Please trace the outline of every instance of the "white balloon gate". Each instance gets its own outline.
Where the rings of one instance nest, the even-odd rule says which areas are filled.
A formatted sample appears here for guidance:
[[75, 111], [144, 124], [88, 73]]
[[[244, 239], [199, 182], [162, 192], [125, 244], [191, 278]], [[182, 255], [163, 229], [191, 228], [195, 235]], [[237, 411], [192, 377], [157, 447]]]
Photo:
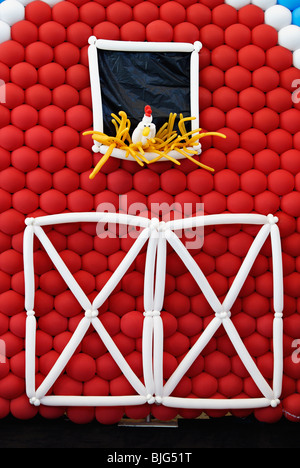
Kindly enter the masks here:
[[[283, 277], [280, 233], [277, 224], [278, 219], [272, 215], [246, 214], [223, 214], [199, 216], [165, 222], [161, 222], [156, 218], [149, 219], [142, 217], [116, 213], [92, 212], [94, 213], [72, 213], [53, 215], [36, 218], [27, 218], [24, 241], [25, 308], [27, 312], [26, 327], [26, 393], [31, 404], [53, 406], [122, 406], [150, 404], [161, 404], [168, 407], [202, 409], [239, 409], [244, 408], [275, 407], [280, 403], [283, 369]], [[122, 261], [92, 303], [89, 300], [63, 261], [44, 231], [43, 226], [76, 222], [113, 223], [142, 228], [138, 236]], [[40, 386], [36, 388], [35, 380], [36, 368], [36, 339], [37, 321], [34, 310], [35, 296], [34, 253], [33, 246], [35, 235], [37, 237], [65, 282], [85, 312], [70, 340]], [[167, 241], [181, 259], [199, 286], [211, 307], [215, 315], [168, 380], [164, 384], [163, 375], [163, 358], [164, 340], [161, 313], [164, 301], [167, 247]], [[273, 354], [274, 360], [272, 388], [262, 375], [246, 348], [230, 317], [230, 311], [249, 273], [256, 258], [269, 235], [271, 236], [273, 271], [273, 306], [274, 310], [273, 331]], [[264, 397], [258, 398], [234, 398], [230, 399], [184, 398], [170, 396], [174, 389], [222, 324], [238, 355]], [[177, 235], [176, 231], [195, 227], [222, 224], [252, 224], [261, 226], [222, 304], [200, 268]], [[98, 310], [122, 278], [143, 247], [148, 241], [144, 278], [144, 315], [142, 343], [143, 376], [144, 384], [135, 374], [103, 325], [98, 314]], [[136, 395], [113, 396], [94, 396], [46, 395], [61, 374], [91, 325], [95, 328], [108, 351], [136, 392]]]

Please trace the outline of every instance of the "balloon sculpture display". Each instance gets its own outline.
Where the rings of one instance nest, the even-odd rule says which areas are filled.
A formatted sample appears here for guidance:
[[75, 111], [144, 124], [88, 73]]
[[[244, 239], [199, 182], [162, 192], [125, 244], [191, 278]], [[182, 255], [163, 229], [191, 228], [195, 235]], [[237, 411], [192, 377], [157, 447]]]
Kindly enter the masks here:
[[[26, 328], [26, 392], [31, 405], [62, 406], [111, 406], [155, 404], [178, 408], [229, 409], [276, 407], [280, 402], [283, 368], [283, 276], [280, 234], [276, 223], [278, 219], [272, 215], [265, 216], [256, 214], [229, 214], [193, 217], [166, 222], [160, 222], [158, 218], [151, 219], [115, 213], [98, 213], [64, 214], [27, 219], [24, 241], [25, 305], [27, 313]], [[50, 225], [75, 222], [98, 222], [123, 224], [142, 228], [141, 232], [122, 261], [94, 300], [90, 301], [61, 258], [48, 237], [44, 229]], [[35, 280], [33, 251], [34, 235], [38, 238], [55, 266], [85, 312], [68, 343], [39, 387], [36, 389], [36, 331], [37, 323], [34, 310], [35, 298]], [[165, 384], [163, 377], [163, 350], [164, 336], [161, 315], [164, 299], [166, 272], [166, 254], [168, 242], [190, 272], [213, 310], [215, 315]], [[269, 235], [271, 236], [273, 267], [274, 301], [273, 340], [274, 365], [273, 370], [273, 389], [263, 376], [247, 350], [231, 319], [231, 309], [264, 243]], [[206, 398], [182, 398], [171, 395], [176, 386], [210, 340], [221, 326], [223, 326], [239, 357], [263, 395], [261, 398]], [[180, 230], [200, 226], [239, 224], [262, 225], [240, 268], [222, 304], [219, 300], [202, 271], [177, 235]], [[144, 314], [142, 340], [143, 383], [136, 375], [105, 328], [98, 311], [123, 277], [147, 242], [147, 247], [144, 277]], [[90, 326], [94, 328], [114, 360], [135, 391], [136, 395], [108, 396], [89, 396], [47, 395], [85, 336]]]

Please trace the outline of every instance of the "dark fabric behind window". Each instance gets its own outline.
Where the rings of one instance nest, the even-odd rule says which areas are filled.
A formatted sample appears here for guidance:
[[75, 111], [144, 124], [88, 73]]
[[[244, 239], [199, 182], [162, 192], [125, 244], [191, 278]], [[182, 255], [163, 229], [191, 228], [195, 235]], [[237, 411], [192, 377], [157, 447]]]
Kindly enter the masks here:
[[164, 52], [132, 52], [104, 51], [98, 49], [98, 59], [102, 99], [104, 126], [105, 133], [114, 135], [115, 131], [111, 121], [111, 113], [117, 114], [121, 110], [125, 111], [131, 122], [131, 132], [143, 117], [145, 105], [150, 105], [152, 109], [153, 121], [156, 125], [157, 131], [168, 119], [170, 113], [183, 114], [185, 118], [190, 116], [190, 53]]

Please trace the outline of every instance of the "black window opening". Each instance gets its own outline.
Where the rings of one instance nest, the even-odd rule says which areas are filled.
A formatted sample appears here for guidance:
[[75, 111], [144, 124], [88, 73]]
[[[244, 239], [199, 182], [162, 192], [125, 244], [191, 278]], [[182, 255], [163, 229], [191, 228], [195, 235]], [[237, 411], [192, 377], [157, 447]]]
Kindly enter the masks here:
[[[131, 123], [130, 134], [143, 118], [145, 105], [151, 105], [153, 120], [157, 130], [167, 122], [171, 113], [177, 114], [177, 122], [181, 113], [185, 117], [191, 117], [191, 98], [190, 94], [191, 78], [191, 54], [186, 52], [144, 52], [116, 51], [97, 49], [102, 106], [103, 122], [103, 131], [108, 135], [115, 135], [115, 128], [111, 122], [111, 113], [116, 114], [120, 111], [124, 111]], [[191, 129], [190, 123], [186, 122], [187, 132]]]

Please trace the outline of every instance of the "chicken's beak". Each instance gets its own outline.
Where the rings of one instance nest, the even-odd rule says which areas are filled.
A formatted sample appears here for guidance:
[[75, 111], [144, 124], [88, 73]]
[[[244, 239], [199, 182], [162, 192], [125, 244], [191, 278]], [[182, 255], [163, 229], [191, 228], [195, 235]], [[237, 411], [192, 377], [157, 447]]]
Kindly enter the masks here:
[[150, 127], [145, 127], [143, 130], [142, 134], [145, 138], [146, 137], [149, 135], [150, 131]]

